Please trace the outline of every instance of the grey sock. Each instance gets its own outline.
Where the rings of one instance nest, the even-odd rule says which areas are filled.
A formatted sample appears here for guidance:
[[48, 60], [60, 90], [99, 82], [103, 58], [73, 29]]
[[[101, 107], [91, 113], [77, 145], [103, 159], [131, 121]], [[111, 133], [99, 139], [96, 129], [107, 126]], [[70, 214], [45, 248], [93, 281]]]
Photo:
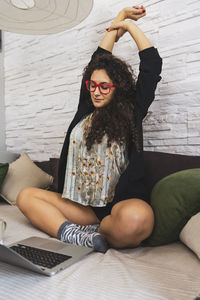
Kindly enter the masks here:
[[94, 250], [98, 252], [105, 253], [106, 253], [106, 252], [109, 248], [108, 244], [105, 239], [101, 234], [97, 233], [98, 234], [94, 235], [92, 239], [93, 245]]
[[[84, 246], [92, 248], [96, 251], [104, 253], [108, 250], [108, 245], [106, 241], [103, 237], [103, 236], [96, 232], [99, 226], [87, 225], [88, 226], [77, 225], [70, 222], [66, 221], [60, 227], [58, 231], [58, 239], [65, 242], [82, 246]], [[92, 226], [94, 227], [89, 227]]]

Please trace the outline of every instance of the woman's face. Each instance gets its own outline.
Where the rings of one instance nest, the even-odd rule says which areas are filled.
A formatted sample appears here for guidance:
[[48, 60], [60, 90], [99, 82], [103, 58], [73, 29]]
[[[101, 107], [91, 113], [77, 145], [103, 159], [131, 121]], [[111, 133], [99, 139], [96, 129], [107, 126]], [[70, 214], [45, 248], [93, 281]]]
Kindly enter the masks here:
[[101, 70], [97, 70], [93, 71], [93, 72], [90, 79], [91, 82], [94, 83], [93, 87], [95, 87], [95, 84], [101, 84], [101, 87], [97, 86], [96, 85], [96, 89], [94, 91], [90, 91], [92, 103], [96, 108], [100, 108], [105, 106], [110, 103], [111, 99], [112, 101], [114, 90], [115, 92], [115, 87], [111, 87], [110, 89], [107, 85], [113, 85], [113, 83], [112, 81], [105, 70], [103, 69], [99, 69]]

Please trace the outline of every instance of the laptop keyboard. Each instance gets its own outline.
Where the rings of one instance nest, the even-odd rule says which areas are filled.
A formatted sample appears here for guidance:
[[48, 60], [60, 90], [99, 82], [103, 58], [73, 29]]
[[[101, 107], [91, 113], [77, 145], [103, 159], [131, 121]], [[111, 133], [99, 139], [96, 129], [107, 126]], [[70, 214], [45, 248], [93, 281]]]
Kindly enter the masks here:
[[20, 244], [10, 247], [13, 250], [33, 263], [40, 266], [48, 268], [52, 268], [61, 263], [71, 258], [71, 256], [69, 256], [53, 252], [36, 248]]

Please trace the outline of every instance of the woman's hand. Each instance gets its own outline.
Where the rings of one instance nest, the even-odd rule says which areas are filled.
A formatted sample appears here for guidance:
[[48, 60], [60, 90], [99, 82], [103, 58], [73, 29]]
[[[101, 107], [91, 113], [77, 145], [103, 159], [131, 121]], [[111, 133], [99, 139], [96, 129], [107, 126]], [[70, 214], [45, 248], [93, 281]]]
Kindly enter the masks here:
[[107, 30], [109, 32], [115, 30], [119, 31], [118, 32], [118, 35], [116, 35], [120, 37], [119, 38], [127, 31], [128, 31], [128, 24], [133, 22], [130, 20], [127, 21], [113, 21], [111, 25]]
[[145, 10], [144, 6], [135, 6], [131, 7], [127, 7], [122, 10], [123, 11], [124, 19], [131, 19], [135, 21], [136, 21], [141, 18], [145, 16], [146, 14], [146, 8]]
[[122, 10], [119, 14], [118, 16], [113, 22], [110, 27], [110, 28], [107, 29], [107, 31], [111, 31], [115, 29], [117, 29], [117, 34], [115, 42], [116, 42], [126, 33], [127, 29], [127, 22], [125, 22], [125, 19], [131, 19], [135, 21], [145, 16], [146, 14], [146, 9], [143, 7], [145, 6], [135, 6], [131, 7], [127, 7]]
[[116, 37], [115, 42], [119, 42], [118, 41], [128, 30], [128, 23], [133, 22], [130, 20], [128, 21], [113, 21], [111, 25], [107, 30], [109, 32], [115, 30], [117, 30], [117, 34]]
[[[134, 35], [133, 30], [133, 26], [135, 29], [135, 25], [136, 26], [132, 20], [136, 21], [146, 15], [146, 9], [142, 6], [134, 6], [132, 7], [127, 7], [121, 10], [116, 17], [110, 27], [110, 28], [105, 29], [110, 33], [106, 33], [100, 44], [100, 47], [109, 51], [112, 52], [113, 47], [115, 42], [117, 42], [124, 34], [127, 30], [132, 36]], [[128, 22], [124, 20], [129, 19]], [[131, 33], [130, 31], [131, 28]]]

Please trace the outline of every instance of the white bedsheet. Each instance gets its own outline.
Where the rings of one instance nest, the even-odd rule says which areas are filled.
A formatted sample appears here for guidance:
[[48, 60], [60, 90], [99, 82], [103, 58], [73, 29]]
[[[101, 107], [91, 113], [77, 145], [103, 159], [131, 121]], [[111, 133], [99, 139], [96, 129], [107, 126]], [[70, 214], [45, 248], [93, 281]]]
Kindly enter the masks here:
[[[113, 249], [108, 250], [106, 254], [93, 253], [79, 262], [71, 266], [67, 269], [52, 277], [47, 277], [36, 273], [0, 262], [0, 300], [6, 299], [11, 300], [21, 299], [24, 300], [35, 300], [40, 299], [51, 300], [108, 300], [126, 300], [130, 299], [147, 300], [152, 299], [187, 300], [191, 300], [200, 295], [200, 262], [196, 256], [190, 250], [180, 243], [175, 243], [166, 246], [156, 247], [139, 248], [118, 251]], [[0, 217], [5, 219], [8, 225], [4, 241], [7, 244], [32, 236], [48, 237], [48, 235], [33, 227], [25, 217], [20, 212], [17, 207], [12, 207], [6, 204], [0, 204]]]

